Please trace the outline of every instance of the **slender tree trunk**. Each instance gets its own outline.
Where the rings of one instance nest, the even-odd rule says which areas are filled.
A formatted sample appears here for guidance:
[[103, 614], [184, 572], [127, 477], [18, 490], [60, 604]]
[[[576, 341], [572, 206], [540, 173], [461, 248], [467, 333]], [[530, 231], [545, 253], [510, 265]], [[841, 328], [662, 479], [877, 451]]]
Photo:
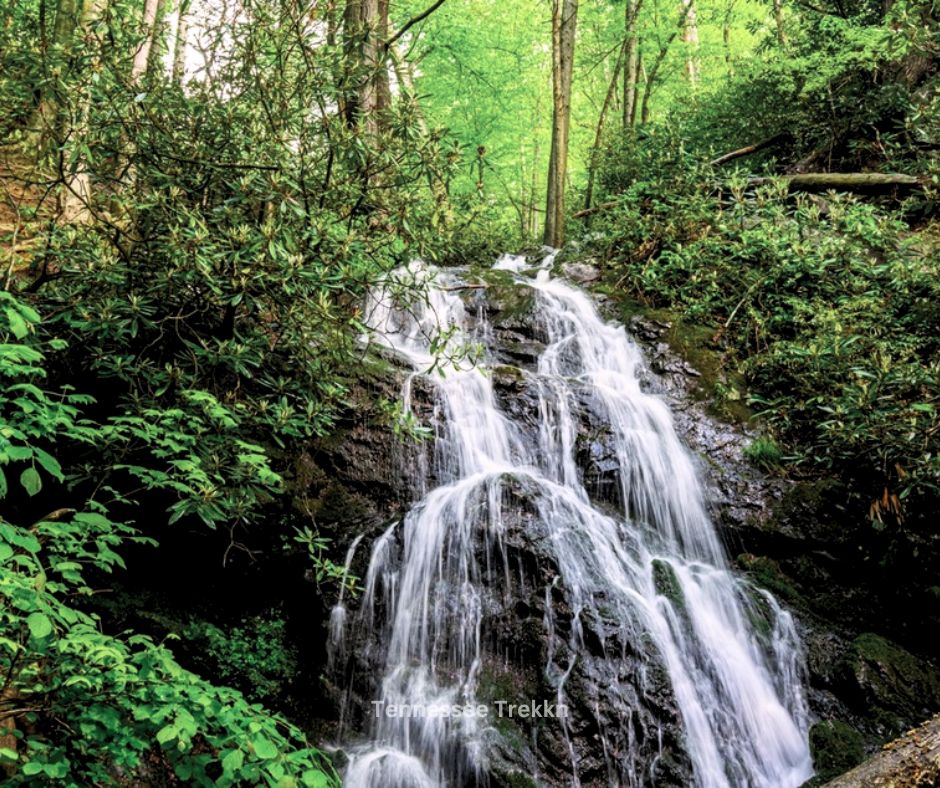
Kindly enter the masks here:
[[390, 77], [387, 63], [385, 42], [389, 40], [389, 0], [378, 0], [376, 24], [376, 61], [374, 75], [376, 86], [376, 108], [380, 118], [391, 106], [391, 98]]
[[552, 138], [549, 168], [544, 236], [544, 244], [559, 248], [564, 243], [565, 197], [570, 120], [571, 91], [578, 5], [578, 0], [553, 0], [552, 28], [553, 72], [553, 105]]
[[650, 100], [659, 70], [663, 63], [670, 47], [680, 31], [684, 31], [688, 15], [693, 11], [693, 3], [683, 1], [678, 25], [662, 44], [650, 69], [644, 78], [644, 87], [641, 112], [641, 122], [644, 124], [648, 122], [650, 113]]
[[537, 205], [539, 200], [539, 189], [538, 176], [540, 164], [541, 150], [540, 137], [538, 133], [541, 123], [542, 98], [540, 93], [536, 98], [535, 115], [535, 121], [533, 125], [533, 147], [529, 197], [528, 204], [528, 238], [536, 238], [538, 231]]
[[699, 40], [696, 15], [695, 0], [682, 0], [684, 19], [682, 39], [686, 46], [686, 63], [685, 72], [690, 83], [694, 85], [697, 81], [698, 75], [696, 50], [698, 46]]
[[399, 87], [399, 92], [403, 100], [413, 103], [413, 108], [421, 136], [427, 136], [429, 132], [427, 121], [419, 101], [418, 101], [413, 71], [410, 63], [405, 60], [395, 42], [389, 49], [389, 56], [393, 66]]
[[361, 0], [360, 6], [362, 15], [360, 28], [362, 37], [361, 51], [362, 55], [361, 66], [364, 72], [360, 77], [359, 90], [359, 104], [361, 117], [368, 135], [373, 139], [378, 135], [379, 128], [378, 115], [380, 96], [378, 75], [379, 61], [378, 21], [379, 13], [379, 0]]
[[785, 46], [787, 42], [783, 12], [782, 0], [773, 0], [773, 6], [776, 28], [777, 38], [778, 42], [781, 46]]
[[347, 0], [344, 15], [344, 27], [347, 81], [345, 116], [349, 126], [361, 123], [367, 135], [374, 140], [381, 129], [381, 114], [390, 102], [390, 91], [385, 48], [385, 42], [388, 38], [388, 0]]
[[351, 127], [355, 126], [360, 112], [358, 86], [363, 66], [361, 45], [362, 33], [362, 0], [346, 0], [343, 17], [344, 72], [343, 85], [343, 101], [342, 112], [347, 125]]
[[623, 129], [628, 128], [634, 124], [636, 113], [637, 85], [639, 62], [639, 43], [637, 34], [638, 18], [641, 6], [643, 0], [627, 0], [625, 15], [625, 43], [623, 55], [624, 59], [623, 104]]
[[147, 72], [148, 81], [153, 79], [158, 75], [166, 72], [166, 57], [169, 47], [169, 30], [168, 19], [171, 8], [171, 0], [159, 0], [154, 24], [151, 34], [151, 52], [148, 59]]
[[[58, 222], [62, 224], [88, 223], [92, 218], [90, 207], [92, 197], [90, 175], [87, 169], [87, 161], [85, 155], [78, 155], [68, 171], [63, 171], [63, 182], [58, 193]], [[65, 141], [59, 162], [69, 161], [72, 148], [83, 145], [89, 133], [92, 92], [90, 83], [83, 83], [76, 105], [77, 111], [73, 117], [77, 120], [71, 128], [62, 130], [62, 137]], [[91, 25], [104, 11], [107, 6], [107, 0], [86, 0], [77, 23], [77, 30], [89, 51], [97, 51], [97, 45], [91, 33]], [[97, 63], [92, 63], [89, 71], [94, 72]], [[56, 125], [64, 123], [60, 118]]]
[[[61, 74], [65, 74], [68, 70], [66, 65], [74, 46], [75, 37], [82, 23], [82, 0], [61, 0], [57, 3], [51, 43], [51, 47], [42, 47], [46, 75], [56, 69]], [[38, 99], [37, 105], [29, 124], [29, 128], [38, 132], [39, 136], [38, 148], [42, 157], [47, 152], [48, 144], [51, 139], [60, 139], [62, 134], [62, 115], [58, 99], [48, 90], [44, 89]], [[44, 11], [44, 3], [39, 10]]]
[[131, 72], [131, 82], [136, 84], [147, 71], [150, 60], [150, 55], [154, 39], [154, 33], [160, 4], [160, 0], [144, 0], [144, 6], [141, 24], [141, 31], [142, 39], [134, 55]]
[[[412, 104], [414, 114], [421, 136], [425, 138], [429, 137], [429, 129], [425, 115], [417, 96], [413, 71], [410, 63], [406, 61], [399, 50], [397, 43], [392, 43], [388, 52], [398, 83], [401, 100]], [[428, 175], [429, 187], [437, 205], [440, 209], [440, 220], [446, 225], [453, 221], [444, 176], [437, 166], [433, 165], [429, 167]]]
[[640, 102], [640, 83], [646, 79], [646, 71], [640, 46], [640, 43], [638, 39], [637, 73], [633, 93], [633, 100], [632, 113], [630, 119], [630, 125], [635, 126], [637, 122], [637, 115]]
[[729, 76], [734, 76], [735, 70], [730, 38], [732, 18], [735, 0], [729, 0], [725, 13], [722, 29], [722, 36], [724, 52], [724, 56]]
[[[590, 209], [592, 205], [595, 177], [607, 114], [612, 103], [616, 90], [623, 65], [627, 42], [625, 39], [624, 46], [620, 49], [613, 73], [599, 116], [589, 163], [587, 184], [584, 205], [585, 210]], [[625, 114], [625, 124], [629, 121], [630, 116]], [[633, 96], [632, 89], [629, 94]]]
[[184, 0], [180, 3], [174, 47], [172, 71], [173, 81], [177, 84], [182, 84], [185, 74], [185, 68], [186, 52], [188, 32], [188, 18], [189, 4], [188, 0]]

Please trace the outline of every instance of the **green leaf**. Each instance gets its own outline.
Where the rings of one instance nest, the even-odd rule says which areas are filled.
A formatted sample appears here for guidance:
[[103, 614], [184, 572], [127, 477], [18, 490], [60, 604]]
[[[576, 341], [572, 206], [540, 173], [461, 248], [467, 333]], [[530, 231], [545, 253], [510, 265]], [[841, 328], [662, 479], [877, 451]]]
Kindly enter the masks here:
[[23, 487], [30, 496], [35, 496], [42, 488], [42, 481], [40, 476], [34, 467], [31, 466], [24, 470], [20, 476], [20, 482]]
[[160, 744], [164, 744], [178, 737], [178, 730], [174, 724], [169, 724], [159, 730], [156, 735], [156, 739]]
[[12, 308], [7, 307], [5, 311], [10, 331], [12, 332], [16, 339], [22, 340], [28, 335], [29, 331], [28, 325], [19, 312]]
[[40, 639], [45, 638], [51, 634], [53, 630], [53, 625], [49, 618], [44, 613], [34, 612], [27, 617], [27, 624], [33, 638]]
[[269, 739], [259, 736], [252, 740], [252, 746], [255, 753], [260, 759], [271, 759], [276, 757], [278, 753], [276, 746]]
[[3, 451], [10, 460], [19, 461], [31, 459], [33, 455], [33, 449], [27, 446], [14, 446], [10, 445]]
[[64, 476], [60, 464], [54, 457], [47, 452], [38, 448], [34, 448], [33, 451], [36, 461], [51, 475], [59, 481], [64, 481]]
[[244, 755], [243, 751], [236, 749], [228, 752], [222, 759], [222, 764], [224, 771], [232, 773], [237, 772], [242, 768], [244, 761]]
[[321, 771], [311, 769], [303, 772], [302, 777], [302, 784], [308, 788], [326, 788], [331, 784], [329, 779], [325, 773]]

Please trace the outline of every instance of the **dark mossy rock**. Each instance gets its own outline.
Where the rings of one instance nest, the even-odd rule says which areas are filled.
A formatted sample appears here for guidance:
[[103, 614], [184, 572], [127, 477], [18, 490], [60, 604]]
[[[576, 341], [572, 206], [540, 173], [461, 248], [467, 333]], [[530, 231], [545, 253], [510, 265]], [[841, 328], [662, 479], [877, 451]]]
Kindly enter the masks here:
[[496, 328], [527, 331], [531, 330], [536, 301], [536, 293], [532, 288], [518, 283], [511, 272], [489, 270], [481, 273], [480, 277], [485, 287], [480, 296], [489, 321]]
[[525, 373], [520, 368], [509, 365], [497, 365], [492, 368], [492, 378], [494, 388], [505, 394], [517, 394], [523, 391], [526, 385]]
[[758, 556], [751, 554], [743, 554], [737, 557], [737, 564], [745, 570], [757, 586], [767, 589], [789, 603], [799, 602], [801, 598], [800, 592], [790, 579], [781, 569], [778, 563], [772, 559], [765, 556]]
[[847, 771], [862, 762], [866, 755], [863, 735], [850, 725], [839, 720], [827, 720], [814, 724], [810, 730], [810, 745], [815, 773], [814, 779], [807, 785], [822, 785], [827, 781]]
[[849, 703], [870, 718], [886, 738], [900, 734], [940, 709], [940, 672], [932, 663], [919, 658], [897, 645], [876, 634], [866, 633], [856, 637], [837, 669], [837, 678]]
[[774, 509], [774, 527], [793, 538], [824, 544], [830, 548], [845, 544], [853, 538], [853, 529], [845, 527], [849, 516], [847, 509], [849, 494], [844, 483], [832, 478], [823, 478], [810, 481], [803, 481], [789, 486]]
[[655, 558], [652, 563], [654, 585], [657, 593], [669, 600], [677, 612], [685, 609], [685, 600], [681, 586], [673, 568], [668, 562]]

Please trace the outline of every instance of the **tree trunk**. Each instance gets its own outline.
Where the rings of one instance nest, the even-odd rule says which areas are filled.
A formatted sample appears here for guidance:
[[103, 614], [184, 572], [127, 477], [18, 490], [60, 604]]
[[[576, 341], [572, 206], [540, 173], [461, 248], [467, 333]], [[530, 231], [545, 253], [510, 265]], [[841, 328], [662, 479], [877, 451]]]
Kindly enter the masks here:
[[[426, 118], [418, 98], [411, 64], [405, 60], [398, 48], [397, 44], [393, 42], [388, 49], [388, 55], [393, 67], [399, 87], [400, 101], [412, 103], [412, 110], [422, 137], [426, 139], [429, 135], [429, 129]], [[444, 176], [438, 167], [431, 165], [428, 172], [429, 188], [440, 211], [439, 216], [440, 220], [445, 226], [451, 223], [452, 217]]]
[[678, 25], [662, 44], [648, 73], [645, 77], [641, 113], [641, 122], [645, 124], [649, 121], [650, 109], [650, 100], [657, 76], [659, 70], [666, 57], [670, 46], [680, 32], [685, 30], [688, 15], [694, 11], [693, 0], [683, 0], [682, 7]]
[[544, 244], [557, 248], [564, 244], [565, 196], [570, 120], [571, 90], [578, 5], [578, 0], [553, 0], [552, 35], [553, 67], [552, 71], [553, 101], [552, 137], [546, 203], [546, 213], [544, 233]]
[[[590, 209], [593, 201], [593, 194], [596, 171], [598, 163], [598, 158], [603, 138], [603, 133], [607, 115], [617, 88], [621, 70], [624, 64], [624, 58], [628, 41], [625, 40], [624, 45], [619, 51], [613, 74], [600, 112], [595, 134], [594, 143], [591, 151], [585, 197], [584, 210]], [[631, 116], [625, 113], [625, 125]], [[631, 89], [630, 93], [631, 97], [633, 93]]]
[[156, 24], [160, 0], [144, 0], [143, 16], [141, 22], [141, 31], [142, 39], [134, 55], [131, 73], [131, 82], [136, 84], [147, 71], [150, 60], [150, 55], [154, 39], [154, 32]]
[[643, 0], [627, 0], [625, 15], [625, 40], [623, 52], [624, 66], [623, 95], [623, 129], [630, 128], [635, 122], [636, 112], [637, 86], [639, 66], [639, 44], [637, 34], [638, 18], [641, 6]]
[[[896, 189], [907, 190], [922, 190], [929, 182], [929, 177], [903, 174], [881, 173], [808, 173], [782, 177], [790, 192], [797, 191], [811, 192], [828, 190], [877, 193]], [[748, 185], [759, 186], [774, 182], [775, 178], [752, 178]]]
[[[50, 51], [43, 47], [44, 69], [47, 75], [57, 69], [61, 75], [67, 70], [64, 66], [73, 48], [76, 35], [82, 23], [82, 0], [60, 0], [57, 4]], [[50, 139], [60, 140], [62, 136], [62, 119], [58, 100], [47, 90], [43, 89], [38, 99], [37, 105], [28, 127], [39, 134], [38, 149], [42, 157], [46, 152]]]
[[388, 0], [347, 0], [344, 15], [344, 31], [346, 62], [345, 118], [350, 127], [361, 123], [367, 135], [373, 139], [377, 138], [381, 125], [381, 115], [390, 102], [390, 92], [385, 43], [388, 39]]
[[633, 92], [633, 99], [632, 114], [630, 120], [630, 126], [636, 126], [637, 122], [637, 118], [641, 95], [640, 88], [641, 82], [645, 84], [646, 76], [646, 70], [641, 49], [640, 48], [641, 41], [638, 38], [637, 51], [638, 49], [636, 81]]
[[[85, 156], [79, 154], [68, 172], [63, 170], [63, 182], [57, 195], [58, 211], [57, 221], [62, 224], [88, 223], [92, 218], [90, 210], [91, 198], [91, 184]], [[91, 85], [83, 83], [77, 103], [76, 122], [72, 128], [63, 130], [62, 138], [68, 140], [71, 144], [65, 146], [61, 154], [60, 162], [68, 161], [70, 149], [75, 145], [81, 145], [87, 137], [89, 132], [91, 104]], [[107, 0], [87, 0], [78, 21], [78, 31], [82, 37], [86, 47], [97, 52], [97, 45], [91, 33], [91, 25], [103, 12], [107, 5]], [[92, 63], [88, 71], [94, 72], [97, 63]]]
[[722, 36], [725, 62], [726, 62], [728, 76], [733, 77], [735, 72], [734, 62], [730, 38], [732, 19], [735, 0], [729, 0], [725, 13], [722, 29]]
[[183, 0], [180, 5], [177, 24], [176, 35], [174, 43], [172, 74], [173, 81], [177, 84], [182, 84], [185, 74], [185, 67], [186, 51], [188, 31], [188, 18], [189, 4], [188, 0]]
[[376, 24], [376, 61], [374, 75], [376, 86], [376, 109], [380, 118], [391, 106], [391, 98], [390, 77], [385, 56], [386, 50], [385, 43], [389, 38], [389, 0], [378, 0], [378, 4]]
[[784, 47], [787, 43], [782, 4], [782, 0], [773, 0], [773, 7], [776, 27], [776, 31], [778, 43]]
[[694, 85], [698, 79], [696, 53], [699, 41], [696, 15], [695, 0], [681, 0], [684, 12], [683, 41], [686, 46], [686, 75], [690, 83]]
[[539, 230], [538, 221], [539, 184], [538, 180], [541, 152], [540, 137], [537, 131], [541, 126], [542, 97], [540, 93], [536, 98], [535, 115], [533, 126], [533, 147], [530, 186], [528, 204], [528, 229], [527, 238], [536, 238]]
[[826, 788], [905, 788], [909, 786], [925, 786], [940, 785], [940, 714], [885, 747], [882, 751], [849, 772], [826, 784]]

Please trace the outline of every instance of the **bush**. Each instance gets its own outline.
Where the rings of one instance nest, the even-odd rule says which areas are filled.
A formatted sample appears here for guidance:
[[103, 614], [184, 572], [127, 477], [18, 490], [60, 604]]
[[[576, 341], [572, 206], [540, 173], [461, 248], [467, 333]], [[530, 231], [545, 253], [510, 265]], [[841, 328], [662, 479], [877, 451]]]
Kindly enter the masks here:
[[[98, 618], [81, 610], [80, 601], [94, 592], [86, 577], [124, 567], [119, 550], [132, 543], [153, 544], [129, 525], [110, 519], [105, 486], [85, 499], [77, 489], [66, 489], [62, 466], [49, 450], [58, 442], [98, 443], [112, 439], [113, 430], [84, 418], [81, 409], [94, 405], [89, 397], [67, 392], [58, 394], [38, 387], [46, 376], [45, 350], [63, 351], [61, 339], [42, 345], [33, 331], [40, 316], [4, 292], [0, 294], [0, 416], [0, 494], [6, 512], [0, 520], [0, 668], [4, 677], [0, 692], [0, 716], [16, 745], [0, 747], [0, 760], [14, 784], [60, 781], [76, 784], [107, 784], [153, 772], [155, 762], [184, 782], [201, 785], [263, 784], [325, 786], [337, 782], [330, 765], [296, 728], [230, 689], [215, 686], [180, 667], [166, 647], [134, 633], [107, 634]], [[161, 474], [137, 468], [128, 471], [141, 479], [159, 479]]]
[[[936, 394], [940, 387], [940, 256], [929, 227], [918, 233], [906, 221], [904, 211], [838, 195], [789, 197], [774, 185], [751, 190], [732, 183], [727, 193], [708, 186], [695, 166], [683, 167], [683, 149], [677, 140], [664, 149], [666, 135], [652, 135], [640, 146], [651, 150], [626, 149], [609, 169], [611, 181], [625, 189], [615, 208], [605, 214], [598, 252], [607, 259], [610, 278], [621, 288], [653, 305], [677, 308], [690, 318], [711, 325], [729, 360], [744, 371], [755, 404], [773, 432], [781, 438], [796, 465], [843, 476], [855, 490], [858, 507], [877, 528], [927, 528], [924, 535], [933, 533], [923, 520], [940, 499], [940, 418]], [[621, 172], [647, 173], [640, 180]]]

